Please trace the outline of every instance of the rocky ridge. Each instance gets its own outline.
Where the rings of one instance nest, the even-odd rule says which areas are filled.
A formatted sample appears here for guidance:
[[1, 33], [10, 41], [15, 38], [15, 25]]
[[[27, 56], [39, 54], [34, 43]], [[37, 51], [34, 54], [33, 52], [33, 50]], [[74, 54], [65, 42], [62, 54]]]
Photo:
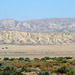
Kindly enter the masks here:
[[26, 32], [12, 31], [0, 31], [0, 44], [16, 44], [29, 45], [51, 45], [64, 44], [75, 44], [75, 33], [62, 33], [58, 32], [60, 33], [56, 32], [47, 32], [49, 33], [45, 32], [38, 33], [40, 32], [35, 33], [37, 32], [34, 33], [30, 32]]

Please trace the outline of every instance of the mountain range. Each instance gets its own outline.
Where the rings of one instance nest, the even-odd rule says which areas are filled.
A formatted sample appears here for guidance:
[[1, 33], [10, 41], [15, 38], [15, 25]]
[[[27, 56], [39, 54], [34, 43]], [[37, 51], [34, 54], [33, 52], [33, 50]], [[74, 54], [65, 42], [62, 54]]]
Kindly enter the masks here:
[[75, 44], [75, 18], [48, 18], [46, 19], [38, 19], [27, 21], [18, 21], [11, 19], [0, 20], [0, 44], [14, 44], [29, 45], [48, 45], [63, 44]]
[[12, 19], [8, 19], [0, 20], [0, 30], [16, 31], [29, 32], [75, 32], [75, 18], [48, 18], [44, 19], [36, 19], [28, 21], [17, 21]]

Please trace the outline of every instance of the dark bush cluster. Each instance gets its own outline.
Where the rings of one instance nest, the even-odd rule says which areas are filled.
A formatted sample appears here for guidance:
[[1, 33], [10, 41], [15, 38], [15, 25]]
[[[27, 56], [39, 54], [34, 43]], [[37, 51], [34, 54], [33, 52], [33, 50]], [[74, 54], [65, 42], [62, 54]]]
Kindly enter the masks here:
[[4, 66], [6, 65], [0, 67], [0, 75], [24, 75], [21, 73], [22, 72], [18, 70], [13, 67], [9, 66]]

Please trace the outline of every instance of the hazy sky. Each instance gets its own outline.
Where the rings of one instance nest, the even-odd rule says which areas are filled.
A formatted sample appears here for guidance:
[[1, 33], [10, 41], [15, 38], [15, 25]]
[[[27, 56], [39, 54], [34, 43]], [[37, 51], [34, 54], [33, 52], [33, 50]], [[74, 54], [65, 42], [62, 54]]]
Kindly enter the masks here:
[[67, 18], [65, 17], [69, 18], [67, 17], [71, 18], [69, 17], [75, 17], [75, 0], [0, 0], [0, 19], [16, 19], [14, 20], [24, 21], [34, 19], [49, 18]]

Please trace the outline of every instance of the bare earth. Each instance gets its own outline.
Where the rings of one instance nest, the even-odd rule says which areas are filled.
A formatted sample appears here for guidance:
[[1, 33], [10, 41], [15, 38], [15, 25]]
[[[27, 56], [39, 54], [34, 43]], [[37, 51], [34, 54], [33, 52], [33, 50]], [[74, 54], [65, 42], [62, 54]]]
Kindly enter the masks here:
[[10, 58], [14, 57], [12, 58], [16, 57], [17, 59], [19, 57], [23, 57], [36, 58], [36, 57], [39, 58], [47, 56], [54, 57], [64, 56], [62, 57], [67, 56], [75, 56], [75, 45], [0, 45], [0, 58], [9, 57]]

